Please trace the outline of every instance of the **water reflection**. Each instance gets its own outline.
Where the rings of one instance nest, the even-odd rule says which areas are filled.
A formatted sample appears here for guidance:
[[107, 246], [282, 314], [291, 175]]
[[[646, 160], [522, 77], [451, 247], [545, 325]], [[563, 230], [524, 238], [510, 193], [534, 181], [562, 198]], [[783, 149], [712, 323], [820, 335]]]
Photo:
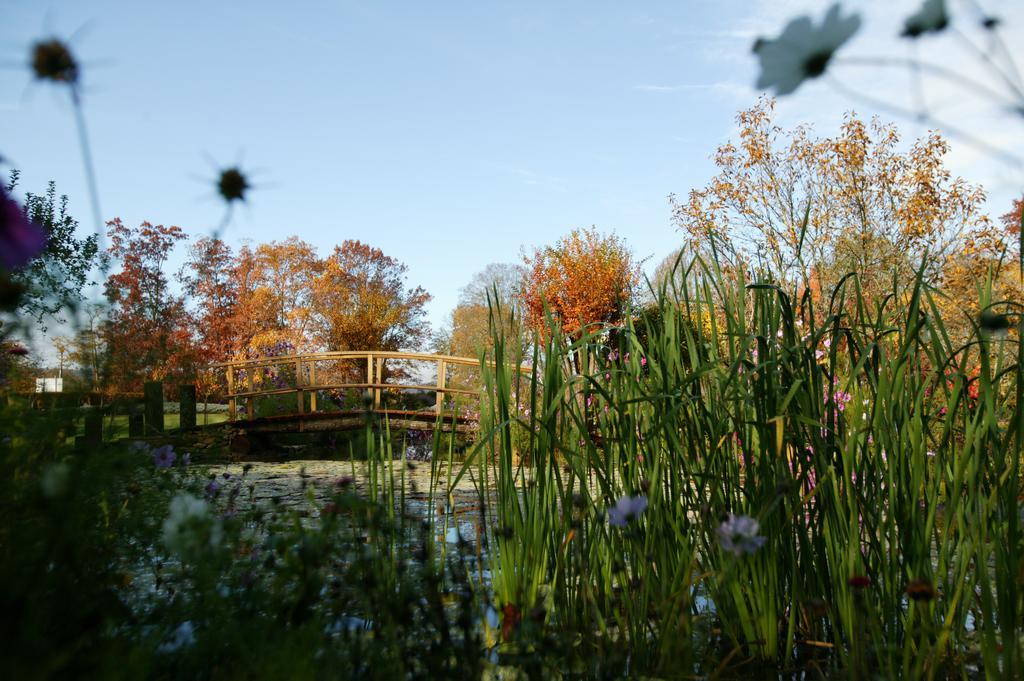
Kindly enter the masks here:
[[[202, 465], [193, 467], [195, 473], [217, 484], [222, 493], [233, 487], [239, 487], [233, 510], [293, 510], [310, 518], [317, 518], [321, 508], [336, 495], [341, 485], [365, 497], [371, 496], [371, 471], [368, 462], [309, 460], [281, 462], [254, 462], [243, 464]], [[433, 522], [438, 529], [438, 539], [450, 544], [463, 542], [476, 543], [480, 529], [480, 491], [470, 476], [465, 476], [449, 491], [447, 464], [437, 472], [433, 480], [431, 464], [421, 462], [402, 464], [401, 460], [376, 465], [376, 490], [379, 495], [394, 481], [394, 495], [397, 505], [404, 502], [404, 509], [407, 514]], [[489, 495], [488, 503], [493, 502], [493, 489]]]

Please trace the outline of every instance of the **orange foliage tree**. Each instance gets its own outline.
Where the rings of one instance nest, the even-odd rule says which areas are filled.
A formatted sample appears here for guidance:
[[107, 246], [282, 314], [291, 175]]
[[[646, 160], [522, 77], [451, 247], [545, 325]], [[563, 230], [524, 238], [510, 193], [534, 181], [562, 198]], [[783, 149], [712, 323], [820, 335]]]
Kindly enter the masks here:
[[313, 334], [318, 344], [332, 350], [395, 350], [420, 348], [429, 331], [424, 307], [431, 297], [422, 287], [406, 288], [406, 265], [384, 254], [381, 250], [355, 240], [346, 240], [322, 261], [313, 284]]
[[967, 235], [958, 249], [947, 258], [942, 272], [939, 304], [948, 319], [959, 318], [959, 326], [966, 331], [976, 319], [980, 311], [980, 294], [990, 281], [992, 286], [991, 298], [987, 303], [998, 303], [1006, 301], [1019, 302], [1024, 301], [1024, 286], [1019, 265], [1021, 216], [1022, 200], [1014, 200], [1012, 209], [1000, 217], [1001, 229]]
[[321, 269], [321, 262], [313, 246], [294, 236], [284, 241], [258, 245], [254, 248], [244, 245], [236, 259], [234, 274], [238, 299], [234, 321], [237, 338], [236, 353], [261, 356], [286, 346], [296, 351], [316, 350], [316, 345], [311, 335], [313, 324], [312, 296], [316, 279]]
[[178, 275], [194, 311], [190, 319], [198, 357], [208, 364], [227, 360], [233, 355], [239, 344], [237, 318], [238, 282], [235, 271], [236, 264], [230, 247], [218, 238], [201, 237], [189, 247], [189, 257]]
[[108, 369], [112, 388], [122, 391], [140, 391], [144, 380], [187, 380], [194, 374], [194, 356], [182, 298], [172, 295], [162, 268], [176, 243], [185, 238], [184, 232], [177, 226], [167, 227], [144, 222], [137, 228], [128, 228], [118, 218], [108, 222], [109, 256], [121, 263], [120, 271], [109, 276], [105, 284], [105, 294], [111, 306], [102, 333], [108, 354]]
[[763, 97], [755, 106], [738, 114], [739, 141], [722, 145], [713, 158], [719, 171], [705, 188], [693, 190], [686, 199], [671, 198], [675, 223], [687, 235], [690, 247], [705, 254], [714, 248], [723, 264], [742, 267], [796, 288], [807, 287], [828, 296], [841, 278], [852, 271], [858, 273], [864, 293], [874, 298], [892, 291], [892, 281], [910, 282], [926, 253], [930, 257], [926, 273], [930, 283], [939, 283], [948, 259], [958, 257], [972, 240], [1000, 241], [1001, 235], [982, 212], [984, 190], [952, 176], [943, 163], [950, 146], [939, 133], [933, 132], [901, 151], [899, 134], [893, 125], [874, 119], [865, 123], [853, 113], [847, 114], [836, 137], [815, 137], [807, 126], [785, 131], [774, 123], [774, 101]]
[[523, 257], [527, 270], [522, 296], [529, 326], [543, 334], [545, 330], [545, 307], [567, 335], [578, 336], [586, 330], [594, 330], [603, 325], [621, 323], [633, 298], [639, 279], [639, 267], [625, 243], [614, 234], [606, 236], [591, 228], [574, 230], [559, 240], [555, 245], [537, 249]]

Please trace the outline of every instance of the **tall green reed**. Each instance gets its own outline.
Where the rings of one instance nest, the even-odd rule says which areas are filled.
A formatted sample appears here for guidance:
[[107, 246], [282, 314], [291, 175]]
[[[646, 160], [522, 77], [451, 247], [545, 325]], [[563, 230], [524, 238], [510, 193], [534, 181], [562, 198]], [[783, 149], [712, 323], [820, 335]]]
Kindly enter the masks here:
[[[536, 346], [528, 376], [509, 368], [502, 338], [495, 337], [494, 365], [482, 364], [487, 428], [465, 468], [490, 469], [496, 488], [497, 519], [491, 568], [505, 639], [521, 643], [530, 631], [571, 631], [579, 658], [610, 663], [609, 642], [621, 663], [656, 674], [679, 668], [680, 659], [717, 665], [721, 660], [762, 659], [789, 667], [823, 649], [834, 652], [829, 663], [856, 676], [878, 673], [894, 678], [959, 676], [976, 664], [989, 679], [1011, 677], [1021, 672], [1021, 441], [1019, 336], [999, 340], [977, 324], [968, 338], [956, 339], [943, 320], [935, 291], [919, 275], [880, 300], [868, 298], [852, 274], [825, 300], [721, 269], [716, 261], [695, 259], [654, 293], [655, 304], [622, 325], [565, 338], [553, 322]], [[727, 518], [756, 518], [764, 545], [739, 552], [722, 538]], [[620, 528], [605, 513], [621, 498], [643, 496], [649, 506]], [[992, 307], [984, 281], [978, 289], [982, 307]], [[722, 631], [722, 641], [706, 641], [708, 631]], [[524, 627], [531, 612], [538, 627]]]

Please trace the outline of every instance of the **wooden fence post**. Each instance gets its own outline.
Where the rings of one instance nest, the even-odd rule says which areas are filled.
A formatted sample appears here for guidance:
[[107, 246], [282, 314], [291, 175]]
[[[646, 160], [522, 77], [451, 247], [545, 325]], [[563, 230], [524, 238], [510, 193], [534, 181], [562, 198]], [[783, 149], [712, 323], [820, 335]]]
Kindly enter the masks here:
[[85, 415], [84, 422], [84, 434], [83, 443], [86, 445], [98, 445], [102, 443], [102, 426], [103, 414], [101, 408], [95, 407], [88, 410]]
[[130, 403], [128, 409], [128, 421], [129, 437], [143, 437], [145, 434], [145, 422], [143, 405], [136, 403]]
[[195, 384], [181, 384], [179, 387], [179, 429], [195, 429], [197, 421], [197, 397]]
[[145, 431], [147, 435], [164, 434], [164, 422], [163, 389], [162, 382], [158, 381], [149, 381], [144, 384], [145, 416]]

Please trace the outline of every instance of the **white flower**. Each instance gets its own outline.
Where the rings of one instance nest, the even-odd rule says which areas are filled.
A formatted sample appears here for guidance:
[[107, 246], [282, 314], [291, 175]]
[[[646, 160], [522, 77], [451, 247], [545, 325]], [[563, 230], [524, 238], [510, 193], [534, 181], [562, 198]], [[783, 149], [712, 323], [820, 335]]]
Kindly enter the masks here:
[[171, 502], [168, 515], [163, 524], [163, 540], [168, 549], [176, 553], [184, 555], [208, 542], [212, 546], [220, 543], [222, 531], [219, 520], [215, 521], [210, 517], [208, 502], [186, 493], [178, 493]]
[[925, 0], [918, 11], [906, 19], [902, 36], [916, 38], [925, 33], [941, 31], [947, 27], [949, 20], [944, 0]]
[[44, 472], [40, 482], [43, 493], [47, 498], [54, 498], [62, 495], [67, 491], [70, 481], [70, 467], [65, 463], [61, 462], [50, 465]]
[[738, 556], [744, 553], [753, 553], [762, 547], [768, 539], [762, 536], [758, 536], [759, 524], [757, 520], [749, 516], [736, 516], [730, 513], [727, 520], [720, 525], [716, 530], [722, 549]]
[[646, 509], [648, 505], [648, 501], [646, 496], [640, 495], [636, 497], [631, 497], [627, 495], [620, 498], [617, 502], [615, 507], [608, 509], [608, 513], [609, 524], [613, 526], [622, 527], [626, 525], [630, 520], [641, 515]]
[[158, 648], [158, 652], [164, 653], [173, 652], [181, 648], [190, 646], [195, 643], [194, 630], [195, 628], [191, 621], [186, 620], [174, 631], [170, 639], [161, 644]]
[[761, 73], [756, 84], [759, 89], [775, 88], [776, 95], [785, 95], [794, 92], [804, 80], [817, 77], [823, 74], [835, 51], [859, 29], [861, 22], [860, 17], [855, 14], [841, 18], [839, 5], [835, 4], [829, 10], [820, 27], [815, 27], [809, 17], [805, 16], [792, 20], [777, 39], [758, 39], [753, 48], [761, 63]]

